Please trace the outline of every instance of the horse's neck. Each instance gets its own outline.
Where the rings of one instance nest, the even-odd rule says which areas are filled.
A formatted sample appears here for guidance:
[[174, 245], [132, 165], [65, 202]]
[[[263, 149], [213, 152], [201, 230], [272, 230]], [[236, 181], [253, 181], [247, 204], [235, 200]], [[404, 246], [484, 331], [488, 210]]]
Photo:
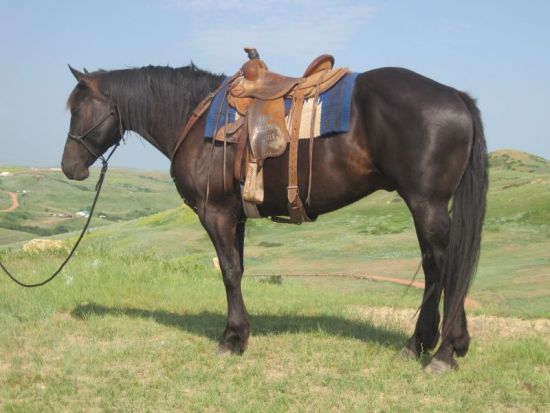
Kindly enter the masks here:
[[[205, 72], [200, 74], [203, 78], [196, 78], [192, 81], [188, 80], [183, 84], [169, 84], [164, 91], [167, 95], [163, 97], [163, 91], [150, 90], [151, 95], [143, 99], [126, 99], [129, 107], [122, 110], [122, 123], [126, 130], [130, 130], [140, 135], [170, 159], [175, 146], [178, 132], [183, 124], [188, 120], [192, 112], [199, 103], [205, 97], [221, 82], [220, 77]], [[191, 93], [184, 93], [182, 98], [177, 103], [173, 102], [176, 94], [165, 92], [171, 88], [182, 88], [186, 90], [192, 89]], [[147, 116], [132, 116], [132, 114], [147, 112]]]
[[162, 122], [162, 116], [155, 116], [152, 114], [154, 117], [152, 122], [146, 126], [142, 125], [133, 127], [129, 129], [142, 137], [162, 153], [169, 158], [171, 157], [172, 149], [175, 143], [174, 142], [176, 138], [177, 130], [168, 126]]

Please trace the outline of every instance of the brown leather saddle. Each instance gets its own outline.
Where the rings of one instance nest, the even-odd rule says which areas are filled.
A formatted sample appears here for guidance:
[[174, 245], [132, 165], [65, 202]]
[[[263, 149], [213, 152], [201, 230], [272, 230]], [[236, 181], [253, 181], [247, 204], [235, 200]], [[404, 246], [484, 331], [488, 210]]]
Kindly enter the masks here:
[[[219, 130], [214, 139], [223, 140], [233, 137], [232, 141], [238, 141], [242, 153], [238, 154], [235, 167], [236, 177], [242, 180], [242, 169], [246, 170], [243, 189], [243, 201], [257, 205], [263, 203], [263, 161], [268, 158], [282, 155], [290, 142], [289, 157], [289, 177], [288, 190], [289, 214], [291, 222], [298, 223], [309, 220], [303, 206], [298, 189], [297, 168], [298, 142], [302, 109], [305, 100], [313, 98], [317, 100], [319, 95], [337, 83], [349, 70], [345, 68], [333, 69], [334, 59], [331, 55], [321, 55], [310, 64], [301, 78], [288, 77], [270, 71], [264, 61], [260, 59], [257, 50], [252, 48], [244, 48], [250, 58], [242, 67], [238, 76], [229, 84], [228, 103], [236, 109], [240, 116], [238, 121]], [[288, 122], [285, 114], [285, 98], [290, 98], [292, 103]], [[246, 157], [246, 168], [241, 168]]]
[[[172, 155], [173, 159], [182, 141], [196, 122], [207, 110], [214, 97], [218, 92], [227, 88], [227, 103], [235, 108], [239, 115], [236, 121], [228, 124], [216, 131], [214, 139], [224, 142], [224, 183], [225, 181], [225, 146], [228, 142], [237, 144], [237, 154], [235, 159], [234, 176], [242, 185], [243, 205], [248, 216], [260, 217], [256, 206], [264, 201], [263, 176], [263, 163], [265, 159], [282, 155], [289, 145], [289, 178], [287, 190], [289, 222], [298, 224], [310, 220], [305, 211], [298, 188], [298, 142], [300, 130], [302, 109], [306, 100], [313, 99], [313, 105], [318, 104], [319, 95], [333, 86], [350, 71], [346, 68], [333, 69], [334, 57], [325, 54], [318, 57], [308, 66], [301, 78], [288, 77], [270, 71], [255, 48], [245, 48], [249, 58], [238, 73], [231, 77], [215, 91], [208, 95], [193, 112], [178, 140]], [[310, 128], [308, 199], [311, 188], [312, 176], [311, 171], [314, 135], [315, 111], [313, 111]], [[285, 98], [292, 100], [289, 115], [285, 114]]]

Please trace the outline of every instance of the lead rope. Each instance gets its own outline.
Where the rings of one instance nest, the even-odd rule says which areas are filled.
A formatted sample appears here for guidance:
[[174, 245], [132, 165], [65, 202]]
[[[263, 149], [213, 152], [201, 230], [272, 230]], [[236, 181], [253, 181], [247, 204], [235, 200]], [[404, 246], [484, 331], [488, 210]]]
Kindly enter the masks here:
[[76, 250], [86, 231], [91, 221], [101, 190], [108, 167], [108, 161], [111, 157], [119, 145], [118, 142], [113, 148], [107, 158], [101, 157], [102, 163], [102, 167], [100, 175], [95, 188], [96, 192], [90, 211], [90, 213], [84, 226], [77, 240], [66, 259], [62, 263], [58, 269], [48, 278], [41, 282], [32, 284], [23, 283], [13, 276], [9, 270], [4, 265], [0, 260], [0, 266], [6, 275], [17, 284], [26, 288], [32, 288], [42, 286], [50, 282], [60, 273], [71, 258]]

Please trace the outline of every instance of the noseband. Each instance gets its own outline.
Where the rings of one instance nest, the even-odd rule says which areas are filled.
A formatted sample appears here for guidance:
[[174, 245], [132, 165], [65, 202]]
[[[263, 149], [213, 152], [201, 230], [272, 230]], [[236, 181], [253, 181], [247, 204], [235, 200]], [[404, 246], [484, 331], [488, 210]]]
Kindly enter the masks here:
[[[115, 104], [115, 109], [111, 108], [109, 112], [94, 125], [81, 135], [76, 135], [69, 132], [67, 136], [70, 139], [74, 140], [79, 143], [93, 156], [97, 159], [101, 159], [104, 165], [105, 165], [116, 149], [119, 145], [124, 133], [122, 122], [118, 108]], [[113, 149], [110, 153], [106, 159], [103, 155], [98, 155], [95, 151], [91, 149], [84, 139], [85, 138], [99, 127], [111, 117], [117, 115], [118, 115], [119, 125], [118, 127], [120, 136], [118, 140], [115, 144]]]

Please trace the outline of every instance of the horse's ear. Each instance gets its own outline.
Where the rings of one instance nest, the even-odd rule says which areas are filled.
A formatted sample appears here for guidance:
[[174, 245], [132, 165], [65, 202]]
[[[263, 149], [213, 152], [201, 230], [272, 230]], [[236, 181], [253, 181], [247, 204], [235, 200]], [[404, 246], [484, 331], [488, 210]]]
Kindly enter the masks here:
[[87, 76], [86, 75], [86, 74], [81, 72], [69, 65], [68, 66], [71, 72], [77, 81], [85, 81]]
[[89, 71], [85, 68], [83, 68], [84, 73], [87, 75], [89, 74]]

